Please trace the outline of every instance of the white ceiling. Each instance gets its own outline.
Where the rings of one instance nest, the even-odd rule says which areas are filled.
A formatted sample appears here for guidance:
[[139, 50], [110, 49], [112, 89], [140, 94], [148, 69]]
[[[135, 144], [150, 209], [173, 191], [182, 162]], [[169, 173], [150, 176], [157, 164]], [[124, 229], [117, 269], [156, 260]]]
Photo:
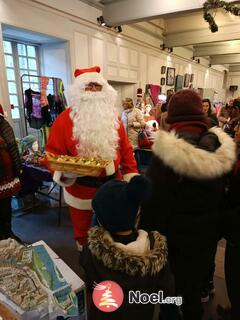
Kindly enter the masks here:
[[[159, 18], [159, 25], [163, 25], [164, 33], [164, 43], [167, 47], [192, 46], [194, 50], [193, 55], [197, 57], [203, 57], [208, 58], [211, 64], [229, 65], [231, 70], [236, 69], [236, 64], [240, 69], [240, 18], [232, 15], [220, 9], [214, 12], [214, 17], [219, 28], [218, 32], [212, 34], [207, 23], [203, 18], [202, 5], [205, 0], [119, 0], [81, 0], [93, 6], [102, 7], [104, 18], [108, 25], [114, 26], [135, 23], [141, 21], [152, 21], [154, 18], [154, 24], [158, 24]], [[227, 0], [227, 2], [234, 2], [240, 6], [240, 1], [235, 1]]]

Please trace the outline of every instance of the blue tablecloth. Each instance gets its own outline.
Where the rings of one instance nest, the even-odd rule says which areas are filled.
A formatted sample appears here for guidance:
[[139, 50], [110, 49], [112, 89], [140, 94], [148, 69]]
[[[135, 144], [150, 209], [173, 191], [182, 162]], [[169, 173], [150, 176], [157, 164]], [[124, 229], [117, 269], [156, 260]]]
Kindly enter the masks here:
[[31, 164], [23, 163], [22, 166], [22, 174], [20, 178], [21, 182], [22, 190], [21, 188], [20, 194], [24, 194], [33, 193], [35, 192], [42, 186], [43, 182], [52, 182], [52, 176], [50, 172], [47, 167], [40, 166], [35, 164]]

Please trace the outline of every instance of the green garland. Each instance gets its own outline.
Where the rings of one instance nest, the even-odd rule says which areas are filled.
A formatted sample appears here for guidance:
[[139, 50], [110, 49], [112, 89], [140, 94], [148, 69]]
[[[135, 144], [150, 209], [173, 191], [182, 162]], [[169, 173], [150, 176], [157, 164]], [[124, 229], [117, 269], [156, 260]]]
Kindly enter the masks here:
[[240, 7], [237, 6], [232, 3], [228, 3], [224, 1], [216, 0], [208, 0], [204, 2], [203, 7], [203, 16], [206, 22], [207, 21], [209, 23], [209, 27], [211, 31], [213, 33], [218, 31], [218, 27], [213, 16], [208, 12], [212, 9], [222, 8], [228, 12], [236, 16], [240, 16]]

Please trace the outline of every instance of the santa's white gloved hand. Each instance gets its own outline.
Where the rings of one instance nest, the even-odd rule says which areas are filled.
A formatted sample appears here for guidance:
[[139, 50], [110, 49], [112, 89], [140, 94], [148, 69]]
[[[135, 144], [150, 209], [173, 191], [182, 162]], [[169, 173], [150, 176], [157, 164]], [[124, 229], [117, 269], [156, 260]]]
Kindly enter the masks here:
[[79, 175], [72, 173], [64, 173], [59, 171], [55, 171], [53, 176], [53, 180], [61, 186], [64, 187], [70, 186], [75, 183], [76, 180]]

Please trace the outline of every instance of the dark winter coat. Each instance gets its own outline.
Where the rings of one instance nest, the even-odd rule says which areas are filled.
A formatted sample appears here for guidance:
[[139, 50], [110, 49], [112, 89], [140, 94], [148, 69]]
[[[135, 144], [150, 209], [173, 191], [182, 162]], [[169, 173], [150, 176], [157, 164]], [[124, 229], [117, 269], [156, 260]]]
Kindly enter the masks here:
[[0, 135], [4, 140], [7, 145], [13, 164], [13, 169], [15, 176], [20, 176], [21, 166], [21, 161], [18, 148], [13, 130], [9, 123], [8, 122], [4, 117], [0, 116]]
[[238, 245], [240, 248], [240, 154], [238, 154], [238, 160], [234, 169], [230, 176], [229, 181], [229, 186], [227, 194], [227, 202], [226, 209], [223, 215], [222, 224], [222, 228], [223, 236], [229, 241], [235, 245]]
[[235, 144], [232, 139], [219, 128], [211, 128], [209, 131], [202, 134], [182, 132], [177, 134], [171, 130], [171, 132], [159, 131], [153, 147], [154, 156], [151, 164], [149, 168], [148, 175], [152, 181], [153, 185], [153, 191], [151, 199], [144, 207], [142, 215], [142, 227], [146, 229], [155, 229], [167, 236], [169, 244], [177, 245], [187, 250], [187, 248], [195, 250], [196, 246], [206, 248], [206, 244], [208, 244], [218, 237], [217, 222], [219, 213], [221, 209], [225, 193], [226, 179], [225, 175], [230, 172], [235, 161], [236, 157], [236, 151]]
[[[95, 284], [107, 280], [115, 281], [122, 287], [124, 294], [124, 301], [121, 307], [110, 314], [101, 311], [97, 309], [90, 298], [90, 307], [89, 320], [113, 319], [122, 320], [138, 319], [147, 320], [151, 320], [153, 315], [154, 304], [128, 304], [128, 294], [130, 290], [140, 290], [141, 293], [158, 293], [159, 290], [167, 290], [165, 286], [170, 285], [169, 270], [166, 264], [167, 260], [167, 248], [165, 238], [156, 231], [152, 232], [154, 239], [154, 243], [153, 248], [145, 251], [145, 253], [134, 253], [128, 250], [128, 246], [114, 242], [109, 232], [101, 227], [92, 227], [89, 232], [88, 246], [84, 247], [83, 251], [80, 255], [80, 263], [86, 273], [86, 286], [91, 294]], [[135, 249], [139, 247], [139, 252], [142, 252], [143, 242], [138, 239], [134, 242], [130, 242], [130, 246], [134, 245]], [[148, 242], [148, 234], [142, 230], [143, 238]]]

